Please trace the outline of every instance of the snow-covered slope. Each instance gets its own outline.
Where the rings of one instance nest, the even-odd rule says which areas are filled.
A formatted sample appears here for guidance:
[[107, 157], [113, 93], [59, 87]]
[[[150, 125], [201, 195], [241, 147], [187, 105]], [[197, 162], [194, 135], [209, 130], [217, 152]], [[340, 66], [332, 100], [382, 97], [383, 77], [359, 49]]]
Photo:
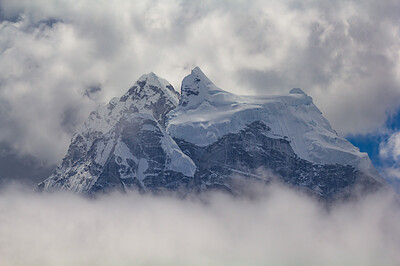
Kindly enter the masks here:
[[182, 82], [181, 100], [179, 106], [168, 114], [170, 118], [166, 130], [175, 138], [181, 139], [199, 146], [207, 146], [215, 142], [220, 138], [228, 133], [237, 133], [247, 125], [255, 121], [263, 121], [271, 130], [264, 133], [273, 138], [283, 138], [288, 140], [297, 156], [311, 162], [321, 164], [332, 164], [351, 165], [366, 172], [373, 173], [374, 169], [366, 153], [362, 153], [347, 140], [338, 136], [329, 123], [322, 115], [321, 111], [314, 105], [312, 98], [304, 93], [301, 89], [295, 88], [285, 95], [264, 97], [256, 96], [238, 96], [225, 91], [215, 86], [197, 66]]

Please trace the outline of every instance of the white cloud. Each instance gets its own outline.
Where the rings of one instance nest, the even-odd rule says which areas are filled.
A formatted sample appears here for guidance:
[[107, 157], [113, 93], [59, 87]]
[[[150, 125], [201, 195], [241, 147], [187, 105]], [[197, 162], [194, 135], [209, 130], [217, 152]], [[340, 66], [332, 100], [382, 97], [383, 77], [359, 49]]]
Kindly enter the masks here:
[[[178, 89], [182, 78], [196, 65], [200, 66], [218, 86], [233, 92], [244, 94], [284, 93], [293, 87], [301, 87], [313, 97], [316, 103], [340, 133], [363, 133], [375, 130], [383, 125], [388, 110], [394, 110], [400, 101], [399, 26], [396, 10], [400, 11], [400, 2], [387, 1], [377, 4], [373, 1], [263, 1], [156, 1], [82, 1], [78, 4], [65, 0], [15, 1], [8, 0], [0, 2], [0, 71], [0, 141], [6, 142], [22, 154], [30, 154], [52, 163], [59, 161], [66, 150], [72, 132], [97, 104], [123, 94], [141, 74], [152, 71], [167, 79]], [[87, 88], [100, 85], [102, 90], [89, 98], [84, 96]]]
[[202, 199], [178, 199], [170, 197], [141, 196], [137, 194], [115, 194], [93, 199], [86, 199], [67, 194], [39, 194], [11, 189], [0, 192], [0, 257], [2, 265], [158, 265], [361, 265], [398, 265], [400, 261], [400, 223], [400, 210], [394, 196], [385, 192], [369, 196], [360, 201], [331, 206], [328, 210], [311, 199], [282, 187], [273, 186], [265, 190], [259, 188], [260, 197], [251, 199], [235, 198], [220, 194], [204, 195]]
[[386, 162], [385, 164], [388, 165], [384, 170], [385, 173], [387, 177], [392, 178], [396, 178], [400, 179], [400, 130], [399, 132], [395, 132], [389, 137], [387, 141], [382, 142], [380, 145], [380, 149], [379, 154], [382, 160]]
[[386, 168], [384, 173], [390, 178], [400, 179], [400, 168], [398, 165], [396, 166]]
[[389, 158], [395, 160], [400, 160], [400, 132], [394, 132], [389, 138], [387, 142], [381, 144], [380, 151], [380, 156], [385, 159]]

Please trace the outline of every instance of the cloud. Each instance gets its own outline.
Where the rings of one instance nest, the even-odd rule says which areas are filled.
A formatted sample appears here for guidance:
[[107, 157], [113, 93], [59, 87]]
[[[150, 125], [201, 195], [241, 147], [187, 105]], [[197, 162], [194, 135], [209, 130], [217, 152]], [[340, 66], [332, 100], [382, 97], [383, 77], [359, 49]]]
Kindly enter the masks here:
[[54, 165], [49, 166], [49, 165], [39, 161], [33, 156], [21, 156], [15, 153], [16, 152], [6, 145], [0, 143], [0, 189], [6, 185], [11, 182], [19, 182], [29, 186], [36, 187], [38, 183], [42, 181], [46, 178], [51, 174], [55, 167]]
[[384, 173], [387, 177], [400, 179], [400, 131], [396, 132], [395, 132], [391, 135], [390, 136], [387, 141], [383, 141], [380, 145], [379, 155], [380, 157], [385, 163]]
[[400, 132], [396, 132], [391, 135], [386, 143], [382, 143], [380, 151], [380, 156], [384, 158], [391, 158], [396, 161], [400, 159]]
[[0, 125], [0, 142], [5, 142], [21, 154], [29, 154], [51, 164], [59, 162], [67, 148], [72, 133], [94, 107], [124, 93], [141, 74], [152, 71], [167, 79], [178, 89], [182, 78], [195, 66], [199, 65], [217, 85], [232, 92], [244, 94], [266, 94], [286, 92], [293, 87], [300, 87], [310, 94], [332, 124], [342, 134], [371, 132], [382, 126], [388, 111], [396, 109], [400, 100], [399, 27], [396, 10], [400, 10], [399, 1], [387, 1], [377, 4], [373, 1], [267, 1], [172, 1], [83, 1], [78, 4], [64, 0], [16, 1], [6, 0], [0, 2]]
[[38, 194], [13, 188], [0, 192], [0, 256], [2, 265], [28, 264], [53, 265], [65, 264], [72, 265], [108, 265], [112, 264], [159, 265], [307, 265], [398, 265], [400, 261], [399, 249], [400, 245], [400, 212], [398, 203], [392, 194], [382, 193], [371, 195], [359, 201], [335, 205], [328, 209], [303, 195], [279, 186], [273, 186], [264, 190], [259, 188], [259, 197], [250, 199], [236, 198], [220, 194], [212, 194], [199, 198], [180, 199], [164, 196], [139, 195], [135, 193], [106, 195], [95, 199], [87, 199], [68, 194]]

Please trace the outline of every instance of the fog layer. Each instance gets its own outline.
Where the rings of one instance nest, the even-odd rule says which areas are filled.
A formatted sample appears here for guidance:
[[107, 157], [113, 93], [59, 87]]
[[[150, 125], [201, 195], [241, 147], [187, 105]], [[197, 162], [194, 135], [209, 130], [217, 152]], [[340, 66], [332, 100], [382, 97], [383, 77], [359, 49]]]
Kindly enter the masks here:
[[19, 188], [10, 188], [0, 193], [0, 265], [7, 265], [287, 265], [400, 265], [400, 212], [394, 196], [387, 192], [379, 192], [357, 202], [339, 204], [328, 210], [308, 197], [279, 186], [272, 186], [262, 191], [257, 199], [234, 198], [226, 195], [214, 194], [197, 199], [180, 199], [164, 196], [145, 196], [134, 193], [103, 196], [95, 199], [87, 199], [74, 195], [60, 193], [48, 194], [33, 193]]

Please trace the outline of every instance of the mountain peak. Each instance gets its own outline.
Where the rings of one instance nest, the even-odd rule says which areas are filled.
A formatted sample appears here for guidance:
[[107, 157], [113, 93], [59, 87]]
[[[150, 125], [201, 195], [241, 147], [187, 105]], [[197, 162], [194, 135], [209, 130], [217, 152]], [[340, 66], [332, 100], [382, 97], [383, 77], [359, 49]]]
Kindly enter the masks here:
[[150, 73], [142, 75], [128, 91], [126, 94], [121, 97], [121, 101], [125, 101], [130, 98], [133, 99], [142, 99], [146, 98], [149, 102], [153, 102], [157, 101], [161, 97], [165, 97], [175, 105], [179, 104], [178, 103], [179, 94], [168, 81], [158, 76], [155, 73], [151, 72]]
[[151, 72], [147, 74], [143, 74], [138, 80], [137, 83], [140, 82], [144, 82], [148, 85], [161, 88], [171, 87], [171, 84], [166, 80], [160, 77], [153, 72]]
[[294, 88], [290, 90], [289, 94], [298, 94], [307, 95], [302, 89], [298, 88]]
[[192, 73], [188, 76], [192, 75], [197, 77], [196, 78], [200, 79], [201, 81], [207, 84], [214, 84], [211, 81], [197, 65], [191, 72]]
[[190, 108], [188, 107], [193, 107], [197, 106], [202, 102], [210, 100], [210, 96], [218, 92], [225, 92], [217, 87], [202, 71], [199, 67], [195, 67], [188, 76], [185, 77], [182, 82], [181, 91], [180, 106]]

